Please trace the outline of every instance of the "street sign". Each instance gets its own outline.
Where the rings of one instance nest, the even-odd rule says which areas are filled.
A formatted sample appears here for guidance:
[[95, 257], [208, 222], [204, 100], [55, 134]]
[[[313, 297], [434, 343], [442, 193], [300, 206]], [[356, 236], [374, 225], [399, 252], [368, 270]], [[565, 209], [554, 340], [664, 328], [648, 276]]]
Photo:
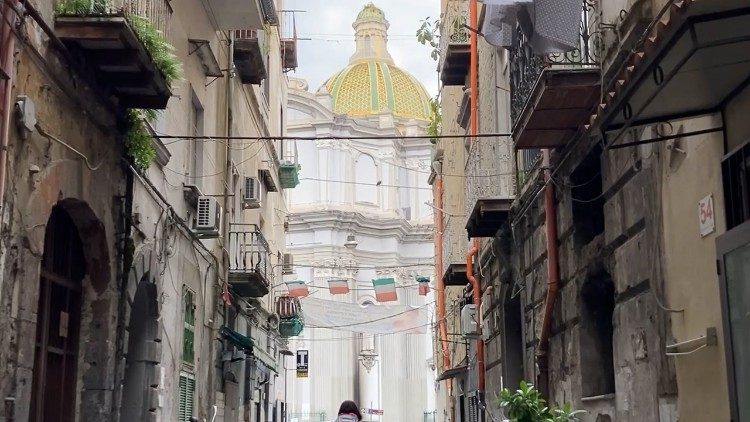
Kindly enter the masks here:
[[307, 378], [309, 369], [309, 350], [297, 350], [296, 354], [297, 374], [297, 378]]
[[384, 413], [384, 411], [380, 409], [374, 409], [362, 408], [361, 411], [362, 413], [372, 415], [383, 415]]

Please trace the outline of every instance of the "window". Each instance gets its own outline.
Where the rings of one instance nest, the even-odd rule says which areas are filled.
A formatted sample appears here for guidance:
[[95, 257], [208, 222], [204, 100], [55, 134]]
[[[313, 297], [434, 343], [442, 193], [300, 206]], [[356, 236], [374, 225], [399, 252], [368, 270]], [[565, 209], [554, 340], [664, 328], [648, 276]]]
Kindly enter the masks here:
[[194, 406], [195, 380], [193, 375], [182, 371], [179, 376], [178, 418], [178, 422], [189, 422], [193, 416]]
[[585, 246], [604, 231], [604, 205], [601, 164], [601, 149], [598, 145], [588, 155], [571, 175], [570, 180], [572, 200], [572, 209], [575, 232], [575, 240], [578, 246]]
[[195, 303], [194, 294], [190, 289], [185, 289], [183, 296], [183, 319], [184, 323], [183, 336], [183, 347], [182, 360], [187, 363], [192, 364], [194, 363], [194, 352], [195, 322]]
[[[203, 161], [205, 140], [194, 138], [189, 141], [187, 162], [188, 166], [188, 183], [201, 187], [201, 179], [204, 174], [204, 168]], [[188, 127], [187, 133], [194, 137], [199, 137], [204, 135], [204, 112], [203, 108], [195, 94], [191, 88], [191, 102], [189, 106], [188, 117]]]
[[723, 337], [727, 359], [727, 375], [731, 416], [732, 421], [750, 421], [750, 401], [746, 399], [750, 394], [750, 385], [747, 381], [750, 377], [750, 222], [746, 222], [719, 237], [716, 242], [720, 277], [721, 306], [724, 331]]
[[371, 155], [362, 154], [357, 159], [355, 163], [355, 180], [357, 184], [355, 185], [356, 193], [355, 197], [357, 202], [376, 204], [378, 195], [377, 188], [377, 167], [374, 159]]
[[614, 285], [608, 273], [602, 273], [588, 279], [581, 288], [581, 308], [580, 348], [582, 393], [584, 397], [598, 396], [615, 392], [615, 384], [613, 354], [613, 313], [615, 304], [614, 293]]
[[722, 171], [727, 223], [727, 231], [750, 219], [750, 141], [744, 145], [728, 155], [722, 162]]

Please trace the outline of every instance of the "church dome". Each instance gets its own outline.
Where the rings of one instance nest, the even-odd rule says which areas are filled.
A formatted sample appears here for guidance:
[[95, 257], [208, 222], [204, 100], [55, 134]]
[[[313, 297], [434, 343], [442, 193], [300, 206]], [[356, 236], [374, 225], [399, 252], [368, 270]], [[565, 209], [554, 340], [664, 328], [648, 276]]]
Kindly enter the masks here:
[[323, 87], [331, 97], [331, 106], [333, 112], [353, 116], [367, 116], [390, 112], [396, 117], [421, 120], [430, 120], [430, 98], [424, 86], [411, 75], [396, 66], [387, 49], [387, 31], [389, 25], [382, 10], [369, 2], [359, 13], [354, 23], [356, 50], [350, 59], [349, 65], [329, 78]]
[[430, 120], [430, 98], [424, 86], [411, 75], [392, 64], [375, 59], [354, 62], [337, 73], [326, 82], [325, 87], [332, 99], [331, 104], [334, 112], [351, 116], [363, 116], [379, 114], [390, 111], [397, 117]]

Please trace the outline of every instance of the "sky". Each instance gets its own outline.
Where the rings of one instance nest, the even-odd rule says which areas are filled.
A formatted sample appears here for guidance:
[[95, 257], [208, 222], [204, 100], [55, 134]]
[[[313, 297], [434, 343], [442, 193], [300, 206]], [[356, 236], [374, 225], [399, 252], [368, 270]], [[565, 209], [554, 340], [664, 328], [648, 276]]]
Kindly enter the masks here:
[[[298, 67], [296, 72], [289, 72], [290, 76], [307, 79], [311, 91], [315, 91], [333, 74], [347, 65], [349, 57], [354, 51], [354, 31], [351, 25], [359, 12], [370, 0], [284, 0], [284, 10], [305, 10], [295, 14], [298, 37], [312, 39], [298, 41]], [[383, 10], [390, 24], [388, 48], [397, 66], [409, 72], [424, 84], [431, 96], [436, 96], [438, 89], [438, 75], [436, 71], [437, 64], [430, 56], [431, 47], [419, 44], [416, 40], [416, 32], [424, 18], [438, 18], [440, 11], [440, 0], [373, 0], [374, 4]]]

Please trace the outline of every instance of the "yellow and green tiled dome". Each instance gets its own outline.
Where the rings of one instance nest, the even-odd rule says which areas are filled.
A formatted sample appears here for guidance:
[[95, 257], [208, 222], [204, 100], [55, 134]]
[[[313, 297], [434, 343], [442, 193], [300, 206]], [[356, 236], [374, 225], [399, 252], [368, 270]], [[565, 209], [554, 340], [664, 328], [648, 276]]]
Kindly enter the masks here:
[[369, 3], [363, 7], [354, 23], [356, 50], [347, 67], [331, 76], [322, 87], [331, 97], [332, 112], [352, 116], [363, 117], [389, 112], [398, 118], [422, 120], [427, 121], [430, 117], [430, 97], [422, 84], [408, 73], [395, 66], [387, 48], [387, 36], [388, 24], [384, 12], [373, 4]]
[[366, 60], [351, 64], [333, 76], [326, 82], [325, 86], [332, 99], [332, 110], [337, 113], [353, 116], [363, 116], [379, 114], [388, 111], [392, 112], [396, 117], [409, 118], [420, 120], [429, 120], [430, 115], [429, 96], [423, 85], [411, 75], [395, 66], [379, 60]]

